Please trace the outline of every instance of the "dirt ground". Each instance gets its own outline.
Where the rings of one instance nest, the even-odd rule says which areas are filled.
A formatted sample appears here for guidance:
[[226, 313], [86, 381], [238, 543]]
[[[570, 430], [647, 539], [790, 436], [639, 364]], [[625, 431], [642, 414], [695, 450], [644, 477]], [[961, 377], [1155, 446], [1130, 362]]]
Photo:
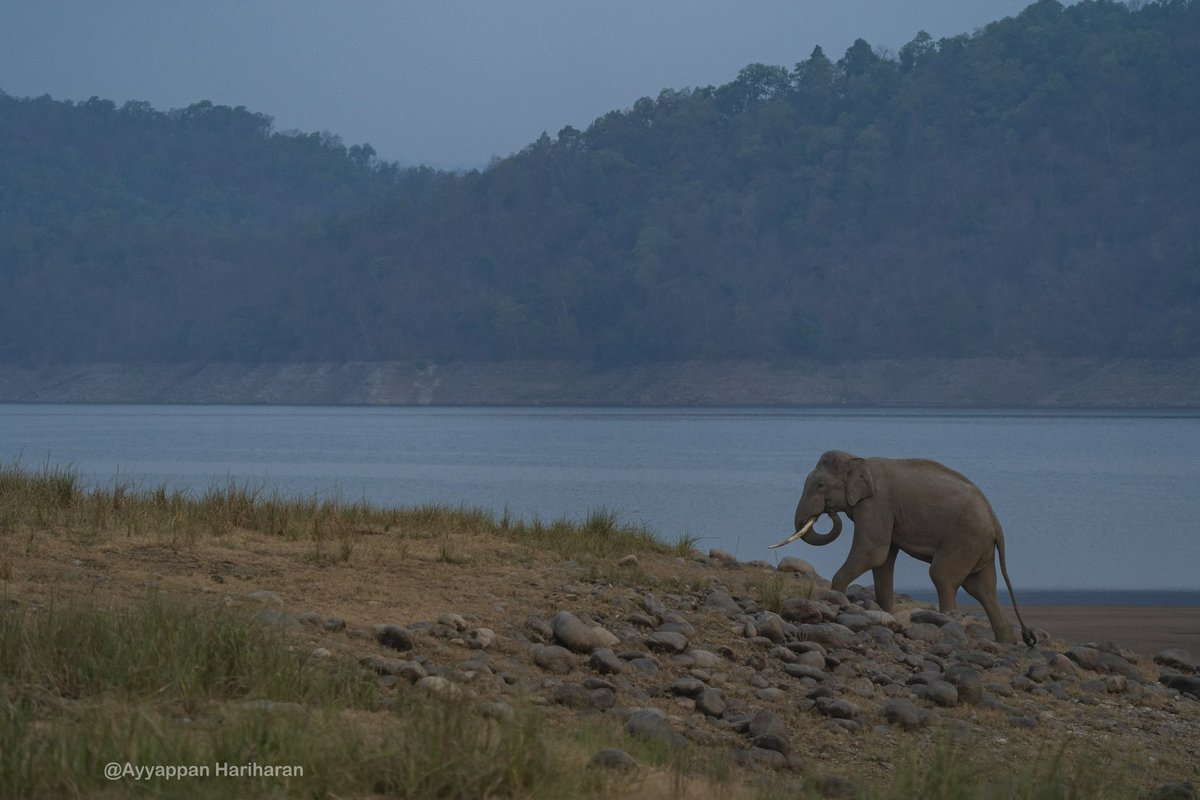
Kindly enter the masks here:
[[[525, 663], [532, 686], [546, 680], [528, 662], [528, 648], [515, 637], [531, 613], [548, 619], [561, 609], [585, 612], [595, 619], [616, 621], [629, 614], [631, 599], [648, 590], [686, 595], [720, 583], [734, 593], [754, 594], [766, 580], [796, 581], [795, 577], [754, 565], [714, 566], [668, 556], [642, 555], [632, 568], [610, 562], [583, 564], [497, 536], [417, 530], [402, 535], [365, 531], [346, 546], [244, 532], [177, 540], [153, 533], [111, 533], [96, 537], [50, 531], [9, 534], [0, 539], [0, 595], [4, 602], [38, 610], [75, 597], [102, 607], [119, 607], [154, 590], [206, 602], [242, 602], [248, 593], [265, 590], [277, 594], [289, 613], [313, 612], [346, 620], [347, 635], [308, 630], [298, 633], [311, 644], [359, 657], [388, 653], [369, 637], [348, 635], [381, 624], [409, 625], [453, 613], [467, 617], [474, 626], [491, 628], [509, 643], [502, 652], [510, 664]], [[1175, 730], [1200, 731], [1200, 703], [1178, 700], [1179, 708], [1134, 708], [1136, 701], [1102, 695], [1095, 707], [1066, 703], [1049, 709], [1038, 729], [1008, 728], [997, 712], [959, 708], [940, 710], [944, 717], [976, 728], [997, 725], [994, 741], [1003, 743], [1006, 758], [1015, 764], [1045, 749], [1046, 742], [1087, 741], [1117, 748], [1127, 760], [1125, 767], [1158, 782], [1200, 778], [1195, 739], [1158, 734], [1166, 724]], [[1200, 608], [1031, 607], [1022, 610], [1027, 621], [1064, 643], [1113, 641], [1146, 657], [1171, 646], [1200, 656]], [[877, 724], [864, 730], [852, 746], [848, 733], [833, 737], [813, 715], [788, 711], [801, 755], [832, 775], [851, 775], [867, 785], [886, 785], [895, 771], [896, 738], [909, 737], [914, 748], [933, 740], [935, 732], [896, 734]], [[732, 633], [729, 618], [699, 610], [689, 617], [699, 640], [724, 645], [731, 656], [746, 661], [754, 657], [754, 645]], [[427, 645], [430, 656], [447, 665], [468, 657], [465, 648], [432, 638]], [[574, 712], [551, 705], [546, 712], [563, 727], [578, 724]], [[1147, 657], [1141, 666], [1149, 681], [1156, 680], [1157, 668]]]
[[1141, 655], [1151, 656], [1168, 648], [1182, 649], [1194, 655], [1200, 655], [1200, 608], [1190, 607], [1113, 606], [1027, 606], [1021, 610], [1028, 623], [1047, 630], [1057, 640], [1072, 642], [1101, 642], [1112, 640]]
[[[482, 617], [482, 622], [501, 625], [508, 605], [553, 607], [571, 592], [552, 586], [558, 559], [497, 539], [476, 542], [467, 536], [449, 546], [444, 537], [430, 533], [398, 543], [385, 535], [361, 537], [345, 562], [315, 551], [312, 544], [250, 534], [223, 537], [183, 548], [151, 535], [91, 543], [38, 533], [29, 540], [23, 554], [15, 548], [11, 557], [18, 566], [4, 585], [10, 597], [41, 598], [43, 602], [80, 592], [114, 600], [155, 587], [183, 593], [244, 593], [264, 588], [279, 594], [294, 610], [319, 610], [323, 615], [343, 617], [350, 625], [435, 618], [448, 610], [465, 609]], [[1147, 657], [1170, 647], [1200, 656], [1200, 608], [1139, 606], [1027, 606], [1022, 613], [1031, 625], [1048, 631], [1055, 640], [1071, 643], [1112, 641]]]

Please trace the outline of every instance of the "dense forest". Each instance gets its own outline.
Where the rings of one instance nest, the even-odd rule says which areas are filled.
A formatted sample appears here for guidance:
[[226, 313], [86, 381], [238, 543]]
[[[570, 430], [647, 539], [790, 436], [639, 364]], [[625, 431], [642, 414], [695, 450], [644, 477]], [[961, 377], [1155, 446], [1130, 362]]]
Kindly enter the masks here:
[[482, 170], [454, 173], [380, 163], [369, 145], [346, 147], [333, 135], [273, 131], [270, 117], [206, 102], [164, 113], [143, 104], [0, 97], [0, 361], [32, 364], [69, 361], [468, 360], [560, 358], [605, 364], [685, 359], [1015, 356], [1186, 357], [1200, 355], [1200, 2], [1178, 0], [1141, 4], [1042, 1], [974, 33], [937, 40], [922, 32], [893, 55], [859, 39], [835, 61], [818, 48], [793, 67], [752, 64], [723, 86], [668, 90], [597, 119], [584, 131], [567, 127]]

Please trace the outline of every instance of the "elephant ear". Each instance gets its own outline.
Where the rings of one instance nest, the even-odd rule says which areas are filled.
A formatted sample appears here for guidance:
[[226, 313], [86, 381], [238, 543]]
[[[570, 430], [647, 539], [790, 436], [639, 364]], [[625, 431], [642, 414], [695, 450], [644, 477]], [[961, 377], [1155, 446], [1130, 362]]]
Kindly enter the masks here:
[[864, 499], [874, 494], [874, 485], [872, 476], [864, 459], [860, 458], [854, 458], [847, 464], [846, 483], [846, 497], [848, 505], [852, 507]]

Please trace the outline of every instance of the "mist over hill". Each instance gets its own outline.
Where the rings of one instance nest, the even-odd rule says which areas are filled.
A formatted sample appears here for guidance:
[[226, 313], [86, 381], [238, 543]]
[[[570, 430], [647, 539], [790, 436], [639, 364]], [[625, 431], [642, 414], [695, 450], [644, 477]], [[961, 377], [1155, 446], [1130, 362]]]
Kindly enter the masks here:
[[1112, 2], [1040, 3], [974, 33], [938, 40], [921, 33], [896, 54], [880, 53], [861, 39], [837, 58], [818, 49], [791, 66], [749, 65], [723, 86], [671, 89], [595, 120], [585, 131], [567, 127], [482, 170], [454, 173], [379, 163], [369, 145], [344, 146], [333, 134], [277, 133], [266, 115], [205, 102], [165, 113], [143, 104], [0, 97], [0, 364], [406, 361], [428, 363], [549, 360], [607, 365], [750, 359], [810, 359], [828, 364], [864, 359], [999, 358], [1189, 359], [1200, 352], [1200, 2], [1171, 0], [1132, 8]]

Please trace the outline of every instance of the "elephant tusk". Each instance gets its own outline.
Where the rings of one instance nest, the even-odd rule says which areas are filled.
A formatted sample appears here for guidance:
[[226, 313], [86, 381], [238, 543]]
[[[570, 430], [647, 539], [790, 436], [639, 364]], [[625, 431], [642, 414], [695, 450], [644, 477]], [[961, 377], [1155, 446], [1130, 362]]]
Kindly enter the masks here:
[[819, 515], [811, 517], [802, 528], [784, 540], [772, 545], [768, 545], [769, 549], [776, 549], [792, 542], [807, 534], [813, 527]]

